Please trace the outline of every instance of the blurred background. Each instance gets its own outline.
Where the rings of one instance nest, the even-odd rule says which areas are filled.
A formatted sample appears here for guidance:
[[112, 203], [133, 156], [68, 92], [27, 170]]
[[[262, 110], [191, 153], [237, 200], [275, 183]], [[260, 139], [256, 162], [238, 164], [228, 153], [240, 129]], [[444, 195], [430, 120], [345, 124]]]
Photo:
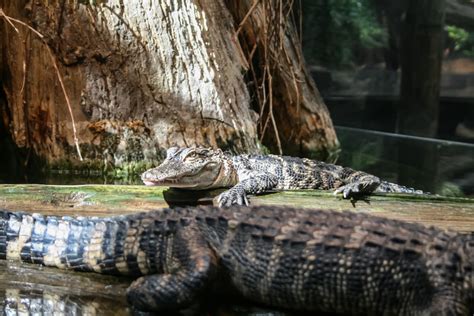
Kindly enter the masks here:
[[[328, 107], [340, 141], [342, 150], [338, 163], [374, 173], [384, 178], [443, 194], [474, 195], [474, 1], [414, 1], [366, 0], [323, 0], [317, 1], [303, 0], [302, 5], [302, 23], [301, 28], [304, 54], [312, 75]], [[440, 78], [433, 70], [439, 62], [441, 69]], [[439, 81], [440, 91], [429, 90]]]

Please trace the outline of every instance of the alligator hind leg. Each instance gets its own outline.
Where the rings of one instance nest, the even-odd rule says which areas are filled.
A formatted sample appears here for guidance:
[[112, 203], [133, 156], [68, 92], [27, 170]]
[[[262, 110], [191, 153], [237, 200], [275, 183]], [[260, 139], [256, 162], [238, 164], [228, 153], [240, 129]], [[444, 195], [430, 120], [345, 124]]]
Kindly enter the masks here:
[[205, 242], [199, 235], [184, 234], [184, 236], [175, 235], [171, 243], [173, 248], [170, 256], [164, 254], [160, 254], [166, 262], [164, 269], [168, 273], [143, 276], [133, 282], [127, 290], [127, 298], [130, 304], [139, 310], [147, 311], [170, 310], [175, 310], [189, 306], [209, 283], [215, 274], [217, 265], [215, 255]]

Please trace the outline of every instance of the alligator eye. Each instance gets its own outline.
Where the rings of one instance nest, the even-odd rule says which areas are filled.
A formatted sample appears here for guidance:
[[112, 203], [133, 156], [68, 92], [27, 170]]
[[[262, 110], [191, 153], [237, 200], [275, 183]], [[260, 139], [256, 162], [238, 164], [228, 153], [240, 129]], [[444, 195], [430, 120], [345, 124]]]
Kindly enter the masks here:
[[188, 154], [185, 159], [191, 158], [189, 159], [191, 159], [199, 157], [197, 156], [199, 155], [195, 152], [191, 152], [193, 153]]

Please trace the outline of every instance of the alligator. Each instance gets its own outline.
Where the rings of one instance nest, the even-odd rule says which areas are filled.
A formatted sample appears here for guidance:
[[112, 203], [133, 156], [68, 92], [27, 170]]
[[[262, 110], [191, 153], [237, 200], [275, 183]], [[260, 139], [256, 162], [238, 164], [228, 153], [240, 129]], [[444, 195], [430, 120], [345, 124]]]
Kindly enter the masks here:
[[259, 194], [270, 190], [317, 189], [329, 190], [335, 189], [334, 194], [342, 193], [344, 199], [374, 192], [387, 192], [422, 194], [422, 190], [417, 190], [400, 185], [381, 180], [376, 176], [349, 168], [310, 159], [285, 156], [269, 155], [242, 155], [232, 156], [219, 149], [201, 148], [185, 148], [173, 147], [168, 149], [166, 158], [160, 166], [144, 171], [141, 177], [143, 182], [147, 185], [157, 185], [198, 190], [227, 187], [232, 188], [220, 194], [217, 198], [219, 206], [242, 205], [249, 205], [247, 194]]
[[136, 277], [127, 290], [127, 300], [136, 310], [161, 311], [182, 309], [191, 304], [211, 287], [219, 283], [234, 290], [245, 298], [267, 306], [302, 311], [318, 311], [356, 315], [472, 315], [474, 308], [474, 234], [466, 234], [349, 211], [332, 211], [274, 206], [234, 206], [227, 208], [202, 206], [159, 210], [112, 217], [48, 217], [36, 214], [0, 211], [0, 259], [18, 260], [66, 269]]

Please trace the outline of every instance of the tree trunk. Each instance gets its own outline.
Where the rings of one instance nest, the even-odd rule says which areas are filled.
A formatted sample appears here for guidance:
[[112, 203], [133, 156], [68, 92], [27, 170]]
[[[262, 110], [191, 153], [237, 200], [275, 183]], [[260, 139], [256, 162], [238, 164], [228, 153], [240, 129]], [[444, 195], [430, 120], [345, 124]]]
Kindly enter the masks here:
[[434, 137], [437, 131], [438, 119], [442, 53], [443, 49], [443, 33], [445, 0], [421, 0], [419, 1], [409, 1], [402, 27], [402, 43], [401, 60], [402, 68], [401, 91], [401, 106], [398, 123], [398, 129], [400, 133], [429, 137]]
[[404, 3], [400, 1], [382, 0], [373, 1], [379, 23], [386, 28], [388, 37], [387, 42], [387, 47], [384, 48], [384, 52], [385, 66], [387, 70], [396, 71], [399, 69], [400, 63], [400, 39], [401, 19], [404, 7]]
[[[441, 77], [441, 66], [443, 47], [443, 33], [445, 6], [445, 0], [420, 0], [418, 1], [408, 1], [404, 20], [402, 26], [401, 66], [402, 70], [400, 104], [397, 127], [399, 133], [432, 138], [436, 136], [438, 127], [440, 81]], [[433, 179], [424, 183], [432, 183], [431, 187], [420, 188], [424, 190], [434, 192], [437, 185], [434, 180], [437, 174], [437, 152], [435, 146], [427, 145], [429, 149], [423, 149], [417, 141], [411, 141], [400, 147], [399, 164], [400, 162], [399, 182], [409, 186], [412, 181], [412, 173], [406, 166], [417, 167], [430, 171], [426, 176]]]
[[[228, 39], [233, 33], [233, 26], [225, 8], [219, 1], [163, 1], [158, 5], [152, 5], [152, 1], [109, 1], [101, 5], [86, 5], [55, 0], [51, 5], [39, 0], [28, 4], [24, 1], [12, 2], [3, 0], [2, 6], [8, 15], [24, 20], [42, 33], [53, 50], [71, 102], [82, 153], [86, 159], [106, 162], [117, 166], [137, 160], [154, 161], [162, 149], [174, 145], [198, 145], [227, 147], [236, 151], [257, 152], [255, 118], [248, 106], [249, 96], [242, 76], [236, 47]], [[30, 147], [40, 156], [51, 162], [66, 158], [71, 159], [74, 153], [71, 119], [50, 57], [45, 46], [35, 35], [18, 25], [19, 35], [6, 23], [2, 24], [5, 71], [9, 78], [2, 83], [7, 101], [6, 121], [15, 142], [19, 147]]]
[[[25, 149], [23, 158], [27, 160], [31, 152], [50, 164], [63, 167], [78, 166], [80, 152], [86, 161], [88, 168], [135, 167], [144, 168], [159, 161], [165, 149], [173, 145], [188, 146], [196, 145], [220, 147], [238, 152], [258, 152], [257, 122], [258, 116], [251, 108], [249, 92], [243, 74], [245, 70], [239, 42], [233, 40], [235, 31], [232, 17], [222, 0], [132, 1], [111, 0], [107, 1], [52, 1], [0, 0], [0, 5], [7, 15], [29, 24], [44, 36], [44, 40], [17, 22], [13, 22], [19, 33], [6, 20], [1, 24], [2, 44], [1, 64], [4, 101], [1, 110], [4, 132], [8, 132], [16, 145]], [[314, 100], [322, 104], [313, 85], [301, 85], [299, 99], [310, 101], [302, 103], [298, 124], [310, 125], [316, 136], [306, 133], [302, 144], [293, 142], [302, 132], [286, 137], [279, 126], [282, 138], [288, 138], [292, 143], [309, 149], [332, 148], [337, 142], [328, 114], [304, 117], [303, 114], [322, 109], [312, 104]], [[289, 48], [288, 54], [293, 61], [286, 66], [298, 68], [298, 79], [307, 82], [300, 64], [296, 64], [295, 48]], [[70, 103], [68, 107], [57, 73], [61, 75]], [[298, 96], [292, 96], [291, 110], [295, 112]], [[274, 80], [279, 82], [284, 79], [279, 77]], [[288, 47], [296, 44], [288, 41]]]
[[277, 0], [263, 1], [244, 0], [240, 1], [226, 0], [227, 5], [234, 16], [235, 22], [239, 25], [238, 32], [244, 55], [250, 69], [250, 79], [253, 84], [252, 94], [257, 96], [254, 101], [254, 108], [260, 113], [259, 122], [259, 133], [263, 143], [273, 151], [292, 155], [307, 156], [323, 159], [328, 159], [338, 148], [339, 144], [326, 106], [318, 91], [314, 82], [307, 70], [301, 48], [301, 41], [297, 33], [293, 22], [291, 2]]

